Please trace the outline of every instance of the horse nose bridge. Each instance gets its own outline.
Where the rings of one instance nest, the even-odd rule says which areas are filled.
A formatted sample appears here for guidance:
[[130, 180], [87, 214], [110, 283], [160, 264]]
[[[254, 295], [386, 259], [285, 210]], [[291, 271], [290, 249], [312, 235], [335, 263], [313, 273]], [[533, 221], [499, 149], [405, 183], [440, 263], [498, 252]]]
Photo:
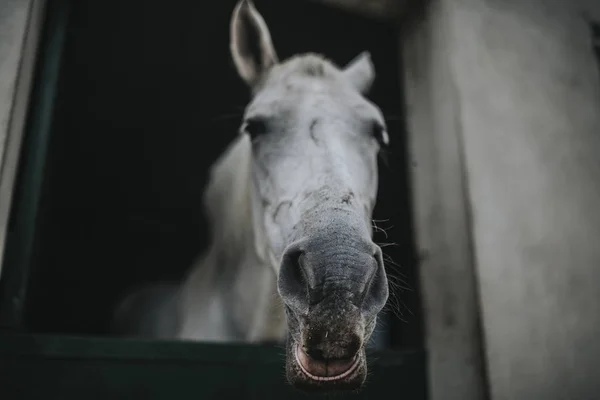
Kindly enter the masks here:
[[376, 257], [378, 247], [369, 240], [342, 232], [335, 235], [329, 235], [325, 237], [318, 235], [305, 239], [289, 246], [283, 254], [279, 273], [278, 288], [284, 300], [305, 307], [316, 304], [328, 297], [335, 296], [346, 299], [350, 303], [359, 304], [363, 299], [373, 275], [377, 272], [378, 264]]
[[346, 237], [342, 235], [328, 238], [317, 237], [306, 246], [304, 257], [304, 267], [311, 279], [312, 283], [309, 288], [313, 303], [335, 293], [351, 298], [353, 302], [359, 301], [366, 289], [371, 278], [377, 269], [376, 250], [371, 241], [353, 237]]
[[345, 238], [340, 243], [336, 240], [328, 241], [324, 239], [314, 241], [306, 246], [304, 268], [311, 279], [311, 285], [306, 289], [310, 306], [323, 302], [327, 304], [333, 300], [338, 304], [338, 309], [342, 309], [341, 304], [350, 304], [357, 307], [365, 316], [373, 316], [380, 312], [387, 301], [389, 294], [388, 283], [381, 248], [369, 240], [362, 239], [355, 241]]
[[357, 302], [377, 269], [377, 258], [379, 247], [372, 241], [370, 227], [365, 225], [364, 219], [351, 210], [334, 208], [329, 208], [323, 212], [317, 212], [305, 215], [296, 233], [301, 238], [287, 247], [282, 256], [278, 284], [279, 291], [283, 298], [300, 305], [314, 304], [331, 293], [344, 291], [353, 295]]

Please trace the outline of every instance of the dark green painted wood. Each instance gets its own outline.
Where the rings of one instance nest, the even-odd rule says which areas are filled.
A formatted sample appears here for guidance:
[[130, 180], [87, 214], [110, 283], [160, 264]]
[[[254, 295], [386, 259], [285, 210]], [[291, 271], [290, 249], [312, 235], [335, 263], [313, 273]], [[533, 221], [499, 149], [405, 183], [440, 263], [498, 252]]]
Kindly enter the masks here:
[[69, 8], [67, 0], [53, 1], [52, 7], [48, 7], [44, 26], [39, 59], [30, 106], [32, 112], [27, 123], [17, 180], [17, 184], [6, 241], [6, 253], [0, 283], [0, 328], [18, 329], [22, 327], [26, 295], [32, 261], [35, 255], [34, 246], [36, 221], [39, 216], [38, 212], [50, 133], [58, 77]]
[[[75, 400], [118, 399], [163, 399], [167, 400], [186, 399], [302, 399], [316, 397], [295, 390], [285, 382], [283, 349], [267, 346], [172, 342], [29, 335], [0, 335], [0, 398], [8, 400], [49, 399]], [[371, 354], [370, 376], [366, 387], [362, 391], [334, 398], [370, 399], [399, 398], [405, 400], [426, 400], [425, 357], [423, 352], [384, 351]]]
[[[46, 336], [34, 335], [0, 335], [0, 398], [8, 400], [50, 399], [75, 400], [126, 399], [163, 400], [190, 399], [303, 399], [323, 396], [305, 394], [294, 389], [285, 382], [282, 348], [266, 346], [196, 343]], [[370, 375], [367, 386], [361, 391], [334, 398], [371, 399], [400, 398], [404, 400], [426, 400], [425, 356], [423, 352], [409, 352], [385, 351], [371, 354]]]

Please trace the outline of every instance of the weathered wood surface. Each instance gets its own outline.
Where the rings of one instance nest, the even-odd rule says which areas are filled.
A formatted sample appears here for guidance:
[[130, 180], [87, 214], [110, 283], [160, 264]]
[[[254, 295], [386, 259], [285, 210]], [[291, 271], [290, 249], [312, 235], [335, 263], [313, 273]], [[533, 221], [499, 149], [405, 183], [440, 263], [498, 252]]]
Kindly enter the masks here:
[[[34, 335], [0, 335], [0, 389], [3, 399], [33, 400], [37, 399], [84, 400], [128, 399], [162, 400], [185, 399], [295, 399], [299, 400], [320, 398], [295, 389], [286, 382], [284, 374], [284, 360], [279, 347], [263, 345], [224, 344], [65, 337]], [[370, 375], [366, 386], [358, 393], [336, 394], [335, 399], [386, 399], [391, 391], [400, 391], [404, 400], [427, 400], [425, 373], [426, 355], [421, 351], [408, 352], [384, 351], [371, 354]]]
[[455, 78], [451, 72], [449, 54], [446, 50], [448, 26], [442, 2], [435, 2], [425, 13], [420, 21], [404, 27], [400, 40], [403, 63], [408, 137], [411, 166], [409, 170], [412, 182], [415, 238], [420, 258], [418, 267], [421, 284], [425, 330], [425, 341], [429, 356], [429, 389], [431, 400], [485, 400], [485, 386], [479, 324], [479, 312], [471, 237], [471, 230], [461, 137], [463, 128], [457, 123], [460, 113]]
[[19, 153], [21, 144], [28, 98], [31, 86], [36, 55], [36, 50], [43, 17], [43, 0], [1, 0], [0, 5], [0, 275], [1, 273], [5, 238], [15, 179]]
[[[443, 377], [440, 357], [446, 354], [447, 370], [462, 368], [469, 349], [463, 342], [449, 340], [444, 334], [461, 319], [444, 319], [456, 306], [457, 298], [448, 296], [470, 286], [461, 279], [458, 255], [469, 262], [462, 228], [465, 205], [471, 212], [472, 257], [481, 305], [486, 367], [492, 400], [551, 399], [594, 400], [600, 391], [600, 234], [600, 79], [597, 61], [594, 57], [588, 19], [598, 19], [598, 2], [585, 1], [435, 0], [426, 19], [435, 25], [420, 24], [417, 29], [430, 41], [418, 42], [407, 36], [405, 60], [408, 66], [418, 58], [426, 62], [408, 69], [422, 74], [406, 76], [407, 91], [440, 99], [435, 102], [408, 102], [414, 119], [422, 122], [411, 134], [415, 148], [423, 148], [414, 162], [430, 164], [431, 173], [416, 173], [416, 195], [422, 200], [459, 190], [458, 185], [464, 185], [465, 201], [459, 202], [459, 196], [442, 199], [440, 208], [416, 203], [421, 225], [420, 244], [437, 244], [441, 250], [430, 252], [422, 268], [431, 361], [433, 399], [450, 399], [442, 391], [453, 386], [453, 373]], [[444, 209], [453, 207], [457, 210], [451, 231], [443, 218], [454, 219]], [[456, 179], [457, 164], [464, 164], [463, 182]], [[435, 186], [446, 188], [446, 192], [434, 192]], [[439, 69], [432, 77], [426, 72]], [[432, 103], [447, 111], [437, 111]], [[470, 309], [465, 301], [463, 311]], [[461, 332], [468, 332], [466, 323]]]

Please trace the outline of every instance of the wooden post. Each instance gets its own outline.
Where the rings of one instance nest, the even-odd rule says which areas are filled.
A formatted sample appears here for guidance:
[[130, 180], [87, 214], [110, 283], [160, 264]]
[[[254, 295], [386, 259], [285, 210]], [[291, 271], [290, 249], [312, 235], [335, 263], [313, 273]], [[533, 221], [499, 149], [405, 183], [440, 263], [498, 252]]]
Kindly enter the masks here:
[[23, 136], [27, 107], [33, 78], [33, 74], [42, 26], [45, 0], [5, 0], [0, 3], [0, 61], [0, 118], [0, 278], [2, 270], [6, 233], [12, 201], [16, 173]]
[[[7, 329], [19, 329], [23, 327], [24, 310], [30, 270], [34, 256], [35, 224], [37, 220], [44, 173], [46, 166], [46, 157], [62, 51], [64, 43], [69, 5], [69, 0], [62, 0], [53, 2], [47, 11], [42, 1], [34, 1], [30, 6], [28, 23], [24, 32], [25, 42], [18, 72], [15, 77], [17, 90], [13, 101], [10, 128], [6, 133], [8, 145], [4, 154], [1, 184], [7, 188], [6, 192], [2, 192], [2, 205], [6, 205], [3, 229], [5, 233], [10, 213], [11, 241], [7, 240], [9, 235], [3, 236], [3, 270], [0, 279], [0, 327]], [[18, 167], [18, 176], [27, 184], [14, 185]], [[13, 190], [18, 206], [11, 210], [10, 204], [13, 200]], [[41, 60], [34, 66], [38, 53]], [[32, 84], [34, 70], [36, 77], [34, 86]], [[21, 146], [27, 153], [22, 155]], [[19, 129], [13, 129], [16, 124]], [[43, 33], [43, 40], [39, 40]]]
[[427, 252], [421, 271], [425, 297], [428, 347], [430, 352], [430, 388], [433, 399], [477, 398], [459, 378], [475, 376], [467, 362], [475, 351], [467, 345], [477, 308], [481, 308], [485, 365], [492, 400], [561, 399], [592, 400], [598, 398], [600, 359], [600, 194], [600, 78], [587, 19], [600, 19], [598, 3], [587, 0], [560, 1], [532, 0], [434, 0], [424, 21], [403, 38], [405, 52], [410, 134], [416, 165], [414, 174], [419, 244]]
[[409, 171], [412, 183], [415, 235], [420, 261], [418, 266], [425, 326], [425, 343], [428, 354], [429, 391], [431, 400], [486, 400], [486, 389], [479, 317], [479, 308], [472, 245], [470, 211], [461, 138], [460, 110], [454, 78], [449, 67], [450, 60], [446, 48], [448, 29], [443, 2], [435, 1], [425, 10], [417, 10], [424, 14], [414, 15], [414, 23], [405, 26], [401, 33], [401, 49], [409, 147], [411, 166]]

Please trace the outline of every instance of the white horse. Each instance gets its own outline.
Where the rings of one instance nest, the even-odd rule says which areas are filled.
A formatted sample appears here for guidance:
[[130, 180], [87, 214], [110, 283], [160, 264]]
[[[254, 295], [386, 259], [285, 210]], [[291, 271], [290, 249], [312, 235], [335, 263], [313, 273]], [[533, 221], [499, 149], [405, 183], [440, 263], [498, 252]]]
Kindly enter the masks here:
[[258, 342], [286, 340], [286, 369], [289, 382], [302, 389], [357, 389], [366, 379], [365, 345], [388, 298], [388, 286], [381, 250], [372, 240], [371, 218], [376, 199], [378, 178], [377, 161], [379, 149], [389, 141], [381, 111], [364, 97], [376, 76], [368, 53], [364, 52], [342, 70], [317, 54], [299, 55], [279, 63], [267, 25], [250, 0], [240, 0], [232, 14], [230, 50], [238, 73], [251, 89], [252, 99], [245, 111], [239, 135], [213, 167], [205, 195], [205, 207], [210, 220], [211, 240], [207, 250], [176, 289], [165, 287], [148, 288], [128, 297], [118, 310], [116, 321], [122, 331], [158, 338], [176, 338], [186, 340]]

